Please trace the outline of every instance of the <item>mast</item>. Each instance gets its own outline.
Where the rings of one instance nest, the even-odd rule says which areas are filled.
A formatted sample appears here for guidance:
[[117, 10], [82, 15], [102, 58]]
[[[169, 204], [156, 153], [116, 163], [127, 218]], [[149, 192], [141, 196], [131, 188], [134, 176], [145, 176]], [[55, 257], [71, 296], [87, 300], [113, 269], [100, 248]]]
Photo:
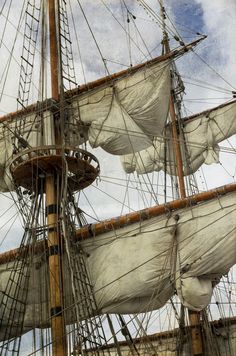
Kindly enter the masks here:
[[[65, 143], [63, 126], [64, 122], [64, 116], [63, 101], [65, 97], [62, 78], [62, 64], [60, 48], [61, 30], [60, 25], [61, 15], [57, 0], [46, 1], [49, 26], [51, 87], [52, 99], [48, 100], [54, 105], [49, 105], [47, 100], [42, 105], [40, 113], [40, 119], [47, 120], [46, 124], [43, 123], [40, 133], [40, 146], [36, 140], [31, 147], [26, 140], [19, 136], [23, 144], [16, 149], [12, 154], [10, 169], [16, 187], [20, 189], [26, 189], [27, 194], [31, 194], [35, 197], [32, 201], [33, 212], [37, 208], [37, 226], [39, 225], [40, 235], [43, 241], [47, 276], [43, 276], [49, 283], [44, 285], [48, 306], [45, 310], [47, 321], [43, 326], [52, 329], [45, 346], [55, 356], [66, 356], [72, 345], [71, 341], [67, 342], [66, 323], [69, 323], [65, 309], [71, 301], [67, 299], [65, 284], [65, 276], [69, 276], [71, 285], [74, 283], [73, 266], [69, 264], [70, 252], [68, 246], [72, 241], [73, 232], [71, 226], [71, 215], [66, 211], [69, 200], [67, 192], [64, 188], [68, 186], [71, 194], [92, 184], [99, 174], [100, 170], [98, 159], [88, 151], [78, 148], [68, 137]], [[78, 259], [72, 261], [81, 272], [83, 269], [83, 279], [76, 279], [76, 291], [73, 284], [71, 297], [75, 301], [77, 297], [76, 293], [90, 296], [89, 305], [90, 311], [94, 306], [91, 295], [90, 286], [87, 282], [87, 272], [84, 265], [83, 255]], [[82, 340], [84, 348], [87, 341], [91, 343], [98, 337], [89, 331], [90, 324], [83, 333], [87, 333], [87, 338]], [[34, 215], [26, 229], [31, 241], [37, 242], [31, 236], [34, 229]], [[34, 113], [37, 107], [33, 105], [24, 109], [28, 113]], [[79, 329], [80, 315], [75, 309], [76, 320], [75, 327]], [[12, 329], [10, 324], [9, 333], [5, 337], [11, 344]], [[105, 339], [104, 335], [98, 332], [100, 345]], [[7, 311], [5, 307], [3, 317], [9, 318]], [[21, 329], [24, 321], [16, 320]], [[27, 283], [31, 276], [30, 271], [27, 275]], [[19, 111], [14, 114], [17, 119], [20, 115]], [[28, 241], [24, 241], [23, 245], [27, 248]], [[103, 330], [100, 322], [96, 327]], [[38, 220], [39, 213], [45, 215]], [[26, 292], [22, 298], [28, 298]], [[72, 307], [77, 308], [76, 301]], [[11, 309], [14, 314], [16, 307]], [[24, 267], [20, 273], [24, 274]], [[64, 224], [61, 217], [64, 216]], [[39, 315], [35, 315], [36, 320]], [[21, 304], [26, 305], [25, 301]], [[14, 268], [12, 273], [16, 272]]]
[[[174, 99], [173, 92], [171, 92], [170, 101], [170, 113], [172, 133], [173, 139], [174, 151], [176, 160], [176, 164], [178, 181], [178, 185], [180, 196], [183, 200], [186, 196], [183, 168], [183, 164], [178, 135], [177, 127], [177, 123], [175, 111], [175, 103]], [[164, 52], [167, 54], [171, 52], [169, 44], [168, 33], [167, 35], [165, 19], [166, 18], [165, 13], [165, 9], [163, 5], [163, 1], [162, 0], [160, 1], [161, 9], [161, 13], [163, 21], [163, 42], [162, 40]]]
[[[172, 132], [174, 151], [175, 156], [177, 173], [179, 194], [181, 199], [186, 199], [186, 192], [184, 178], [182, 157], [181, 153], [179, 137], [178, 138], [177, 120], [175, 110], [175, 99], [172, 91], [171, 90], [170, 105], [170, 113]], [[201, 329], [200, 322], [200, 313], [194, 311], [188, 310], [189, 320], [191, 328], [192, 351], [193, 356], [203, 356], [203, 342]], [[170, 53], [170, 48], [168, 34], [166, 29], [166, 25], [165, 18], [166, 20], [165, 9], [163, 4], [163, 0], [160, 0], [161, 13], [163, 30], [163, 52]]]
[[[61, 261], [61, 234], [59, 226], [59, 208], [57, 204], [57, 188], [58, 180], [56, 180], [56, 173], [52, 167], [52, 170], [47, 173], [45, 181], [46, 205], [46, 210], [48, 230], [48, 239], [47, 241], [49, 253], [48, 261], [49, 269], [50, 293], [51, 333], [52, 331], [52, 345], [53, 355], [66, 355], [66, 329], [62, 311], [63, 309], [62, 296], [63, 284]], [[59, 102], [59, 95], [60, 91], [59, 84], [59, 78], [60, 74], [59, 65], [58, 40], [58, 31], [56, 19], [56, 0], [48, 0], [49, 29], [50, 47], [51, 88], [52, 98]], [[57, 145], [61, 145], [61, 138], [57, 128], [56, 118], [54, 116], [54, 129], [55, 141]]]

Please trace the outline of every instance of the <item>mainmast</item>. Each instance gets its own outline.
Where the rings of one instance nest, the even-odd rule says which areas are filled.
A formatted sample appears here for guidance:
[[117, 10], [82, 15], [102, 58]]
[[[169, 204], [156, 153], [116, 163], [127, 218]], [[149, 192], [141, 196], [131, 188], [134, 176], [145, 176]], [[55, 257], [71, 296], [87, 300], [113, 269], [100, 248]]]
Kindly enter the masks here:
[[[178, 130], [178, 122], [176, 117], [175, 106], [175, 98], [173, 94], [173, 87], [171, 91], [170, 104], [170, 114], [172, 133], [174, 152], [176, 164], [176, 170], [178, 182], [178, 187], [180, 198], [182, 199], [186, 198], [186, 193], [183, 168], [183, 163], [180, 145]], [[192, 348], [192, 352], [193, 356], [199, 356], [203, 355], [203, 344], [201, 328], [200, 323], [200, 313], [194, 311], [188, 310], [189, 320], [191, 328]], [[163, 52], [168, 53], [170, 52], [170, 48], [168, 34], [166, 28], [166, 21], [165, 9], [163, 4], [163, 0], [160, 0], [161, 14], [162, 18], [163, 38]]]
[[[46, 206], [46, 210], [48, 230], [48, 241], [47, 239], [49, 255], [48, 259], [49, 271], [50, 295], [51, 333], [52, 331], [52, 343], [53, 355], [66, 355], [66, 329], [62, 311], [63, 309], [62, 293], [63, 289], [62, 266], [61, 267], [62, 238], [59, 223], [59, 208], [57, 202], [57, 185], [59, 181], [56, 177], [56, 172], [52, 167], [52, 170], [47, 172], [45, 180]], [[58, 102], [59, 100], [60, 89], [59, 85], [60, 79], [60, 70], [58, 44], [58, 31], [56, 17], [56, 0], [48, 0], [49, 29], [50, 47], [51, 88], [52, 98]], [[55, 143], [60, 146], [62, 142], [61, 136], [58, 127], [55, 116], [54, 117], [54, 131]]]
[[[43, 123], [43, 133], [40, 147], [36, 144], [32, 147], [28, 145], [17, 151], [13, 156], [10, 169], [16, 185], [24, 188], [31, 194], [40, 195], [41, 210], [46, 212], [40, 230], [44, 232], [43, 237], [46, 250], [48, 276], [44, 276], [49, 282], [49, 288], [45, 291], [48, 295], [50, 316], [48, 325], [51, 329], [51, 347], [53, 356], [65, 356], [72, 345], [67, 344], [66, 322], [68, 321], [65, 315], [66, 296], [64, 283], [66, 271], [66, 261], [70, 260], [68, 245], [71, 241], [72, 229], [70, 229], [71, 217], [69, 213], [66, 214], [68, 201], [68, 188], [71, 194], [88, 186], [96, 179], [99, 173], [99, 164], [95, 156], [84, 150], [78, 149], [68, 137], [66, 143], [64, 137], [64, 107], [63, 103], [64, 93], [62, 78], [62, 65], [60, 49], [60, 22], [58, 4], [57, 0], [47, 0], [49, 25], [51, 84], [51, 90], [53, 107], [41, 109], [48, 112], [46, 116], [42, 111]], [[71, 283], [73, 283], [73, 273], [68, 273]], [[76, 325], [80, 320], [80, 316], [76, 312]], [[73, 301], [76, 297], [73, 291]]]
[[49, 24], [50, 46], [50, 57], [51, 79], [51, 88], [52, 96], [55, 100], [59, 100], [59, 59], [57, 41], [57, 33], [58, 33], [56, 25], [56, 7], [55, 0], [48, 0], [48, 4]]

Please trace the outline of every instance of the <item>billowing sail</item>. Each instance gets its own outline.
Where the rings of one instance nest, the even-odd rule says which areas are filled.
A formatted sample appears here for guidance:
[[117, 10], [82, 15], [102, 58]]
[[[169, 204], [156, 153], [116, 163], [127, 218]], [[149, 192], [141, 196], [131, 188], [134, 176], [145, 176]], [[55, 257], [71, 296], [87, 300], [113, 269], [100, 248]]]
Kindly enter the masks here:
[[[65, 93], [65, 101], [63, 111], [65, 125], [63, 134], [67, 145], [78, 146], [89, 140], [92, 147], [99, 147], [114, 155], [123, 155], [141, 151], [151, 146], [155, 136], [162, 135], [169, 109], [170, 87], [170, 66], [172, 58], [182, 55], [203, 39], [199, 39], [189, 44], [169, 53], [115, 74], [108, 76], [82, 86], [74, 90]], [[8, 191], [13, 189], [13, 183], [9, 167], [13, 156], [25, 149], [55, 144], [53, 115], [59, 114], [58, 103], [51, 99], [39, 105], [35, 104], [28, 108], [0, 118], [0, 191]]]
[[[154, 135], [161, 134], [165, 125], [168, 113], [170, 92], [170, 79], [169, 60], [154, 62], [131, 72], [126, 71], [121, 78], [93, 90], [89, 90], [82, 94], [74, 97], [67, 109], [69, 118], [65, 127], [65, 139], [68, 145], [79, 145], [88, 139], [92, 147], [101, 147], [110, 153], [117, 155], [139, 151], [150, 146]], [[1, 129], [1, 140], [0, 167], [1, 171], [0, 190], [4, 191], [13, 190], [9, 166], [13, 155], [27, 148], [33, 148], [54, 143], [53, 135], [52, 112], [45, 110], [40, 116], [36, 111], [23, 116], [19, 114], [15, 119], [2, 122]], [[50, 107], [53, 112], [57, 109]]]
[[[203, 203], [183, 209], [176, 210], [171, 214], [166, 214], [120, 228], [80, 242], [93, 289], [97, 307], [96, 313], [138, 313], [153, 310], [162, 307], [176, 291], [183, 304], [193, 310], [200, 310], [206, 307], [211, 300], [213, 285], [218, 283], [220, 277], [229, 271], [230, 267], [236, 263], [235, 247], [236, 239], [235, 230], [236, 210], [235, 205], [236, 191]], [[22, 273], [22, 266], [18, 265], [18, 269], [22, 276], [15, 281], [14, 285], [21, 291], [18, 295], [19, 310], [23, 300], [25, 285], [28, 292], [24, 316], [24, 325], [22, 333], [35, 327], [48, 327], [50, 322], [49, 313], [49, 298], [46, 277], [47, 262], [39, 255], [34, 258], [32, 265], [26, 263]], [[64, 267], [65, 275], [65, 293], [66, 323], [72, 323], [74, 318], [72, 306], [76, 303], [85, 317], [89, 316], [82, 307], [84, 301], [72, 299], [71, 278], [71, 271], [66, 263]], [[4, 297], [11, 270], [15, 268], [12, 261], [6, 268], [6, 264], [0, 265], [0, 286], [2, 302], [0, 306], [3, 319], [0, 339], [4, 339], [4, 329], [9, 321], [10, 309], [5, 309]], [[27, 283], [27, 267], [31, 275]], [[11, 336], [15, 335], [13, 326]], [[14, 294], [14, 288], [10, 292]]]
[[[236, 101], [217, 107], [191, 117], [183, 119], [183, 135], [180, 135], [180, 143], [182, 154], [184, 175], [188, 175], [195, 172], [202, 164], [206, 164], [217, 163], [219, 159], [219, 143], [235, 134], [236, 134]], [[150, 172], [164, 170], [166, 156], [166, 170], [168, 174], [176, 175], [173, 142], [171, 138], [170, 126], [168, 125], [165, 130], [164, 137], [159, 136], [155, 138], [152, 145], [148, 148], [134, 154], [126, 155], [121, 157], [122, 164], [124, 169], [127, 173], [131, 173], [135, 171], [139, 174], [150, 173]]]
[[[170, 88], [170, 77], [169, 60], [144, 67], [132, 74], [126, 76], [116, 81], [111, 85], [100, 88], [92, 92], [88, 92], [74, 100], [73, 103], [75, 109], [74, 116], [79, 117], [81, 121], [89, 126], [88, 133], [88, 138], [92, 147], [101, 147], [108, 152], [112, 154], [119, 155], [139, 151], [150, 146], [153, 136], [161, 134], [165, 125], [169, 108]], [[75, 112], [78, 107], [78, 113]]]

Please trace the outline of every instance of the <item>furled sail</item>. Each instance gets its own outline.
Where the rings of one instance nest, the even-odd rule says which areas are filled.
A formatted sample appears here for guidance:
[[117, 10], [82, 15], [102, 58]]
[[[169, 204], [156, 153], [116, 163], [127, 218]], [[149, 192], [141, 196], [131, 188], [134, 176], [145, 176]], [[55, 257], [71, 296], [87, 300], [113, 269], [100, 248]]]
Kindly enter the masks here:
[[[166, 214], [120, 228], [80, 242], [86, 258], [86, 264], [90, 277], [99, 314], [108, 313], [136, 313], [149, 311], [162, 307], [176, 290], [183, 304], [193, 310], [201, 310], [210, 302], [213, 286], [219, 279], [224, 274], [236, 263], [235, 247], [236, 237], [235, 232], [236, 210], [235, 206], [236, 192], [232, 192], [204, 203], [177, 210], [171, 214]], [[45, 278], [47, 266], [46, 260], [39, 255], [34, 258], [32, 265], [25, 263], [26, 268], [30, 273], [30, 277], [27, 283], [27, 270], [22, 273], [19, 263], [18, 268], [21, 278], [15, 277], [22, 286], [17, 303], [22, 303], [24, 287], [26, 282], [28, 292], [24, 317], [23, 333], [35, 327], [43, 328], [49, 326], [49, 300], [47, 284]], [[0, 313], [3, 318], [0, 339], [3, 340], [5, 326], [9, 321], [10, 309], [5, 308], [5, 293], [11, 270], [15, 268], [13, 262], [0, 266], [0, 286], [1, 296]], [[75, 317], [70, 307], [74, 302], [72, 295], [70, 276], [70, 269], [65, 264], [65, 292], [66, 324], [73, 323]], [[12, 320], [12, 332], [10, 336], [14, 336], [14, 320]], [[81, 301], [77, 300], [78, 308], [82, 305]], [[87, 313], [82, 308], [80, 313]], [[40, 281], [35, 286], [35, 280]]]
[[[236, 101], [208, 110], [188, 118], [183, 119], [183, 135], [180, 136], [180, 143], [182, 154], [184, 175], [188, 175], [195, 172], [203, 163], [208, 164], [217, 163], [219, 159], [219, 143], [235, 134], [236, 134]], [[173, 144], [171, 137], [170, 126], [167, 124], [163, 138], [159, 136], [155, 138], [152, 145], [148, 148], [134, 154], [121, 156], [121, 161], [124, 169], [127, 173], [131, 173], [135, 171], [139, 174], [149, 173], [153, 171], [157, 171], [164, 170], [166, 156], [166, 170], [168, 174], [176, 175], [175, 166], [175, 162]]]

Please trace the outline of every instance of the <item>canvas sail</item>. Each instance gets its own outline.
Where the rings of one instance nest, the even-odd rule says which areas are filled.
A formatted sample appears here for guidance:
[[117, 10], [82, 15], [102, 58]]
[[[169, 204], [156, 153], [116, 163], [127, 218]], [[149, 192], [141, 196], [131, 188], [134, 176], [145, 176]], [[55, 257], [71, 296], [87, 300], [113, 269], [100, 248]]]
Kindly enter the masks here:
[[[77, 142], [78, 146], [88, 137], [92, 146], [99, 146], [113, 154], [121, 154], [121, 162], [126, 173], [131, 173], [135, 171], [139, 174], [144, 174], [156, 171], [164, 170], [166, 157], [166, 170], [168, 174], [175, 175], [175, 161], [170, 126], [165, 124], [169, 106], [169, 66], [166, 62], [157, 64], [151, 69], [136, 73], [133, 77], [118, 82], [117, 86], [122, 94], [124, 105], [119, 104], [118, 95], [113, 87], [103, 89], [83, 95], [72, 102], [73, 113], [72, 117], [75, 122], [68, 125], [74, 129], [69, 131], [68, 143]], [[183, 120], [183, 133], [180, 137], [180, 143], [182, 154], [184, 176], [195, 172], [203, 164], [219, 163], [219, 143], [236, 134], [236, 101], [217, 107]], [[13, 133], [14, 123], [2, 123], [0, 143], [1, 150], [0, 159], [0, 191], [8, 191], [13, 189], [13, 183], [9, 168], [14, 148], [19, 146], [19, 137], [25, 140], [28, 148], [51, 144], [54, 140], [52, 133], [52, 115], [51, 111], [44, 111], [43, 119], [35, 114], [27, 114], [17, 131]], [[147, 102], [154, 79], [157, 80], [156, 89], [143, 110], [143, 116], [146, 120], [141, 120], [138, 113], [136, 122], [127, 113], [125, 106], [128, 103], [135, 113], [135, 105], [143, 105], [137, 94], [141, 90], [139, 86], [146, 84], [146, 90], [147, 96], [143, 102]], [[83, 121], [83, 137], [78, 129]], [[138, 98], [133, 106], [130, 97]], [[145, 76], [151, 80], [145, 83]], [[74, 118], [80, 116], [82, 122]], [[123, 154], [137, 151], [136, 153]], [[41, 135], [42, 130], [46, 133]], [[109, 126], [107, 121], [111, 121]], [[154, 137], [152, 142], [150, 137]]]
[[[236, 262], [235, 249], [235, 228], [236, 210], [235, 206], [236, 192], [188, 208], [177, 210], [173, 213], [153, 218], [102, 234], [90, 239], [80, 242], [85, 256], [85, 261], [93, 288], [97, 307], [97, 313], [116, 313], [120, 314], [145, 312], [162, 307], [176, 291], [182, 303], [190, 309], [198, 311], [206, 307], [211, 299], [213, 287], [219, 280]], [[37, 255], [30, 266], [19, 266], [19, 274], [25, 269], [24, 278], [20, 278], [22, 286], [18, 299], [19, 304], [27, 283], [28, 292], [24, 320], [23, 332], [36, 327], [49, 327], [49, 300], [47, 284], [45, 279], [47, 263]], [[4, 297], [8, 280], [14, 263], [0, 265], [1, 314], [3, 318], [2, 329], [0, 330], [1, 340], [4, 336], [4, 327], [8, 322], [10, 310], [4, 310]], [[83, 304], [81, 300], [73, 301], [70, 278], [71, 272], [65, 264], [65, 299], [66, 319], [67, 325], [74, 322], [73, 306], [76, 301], [80, 308]], [[29, 283], [27, 280], [26, 268], [30, 273]], [[82, 309], [83, 315], [87, 319], [86, 311]], [[42, 282], [35, 285], [35, 280]], [[13, 327], [11, 336], [15, 335]], [[15, 293], [13, 288], [10, 293]]]
[[[183, 135], [180, 136], [180, 143], [183, 160], [183, 170], [185, 176], [193, 173], [203, 164], [219, 163], [219, 153], [220, 149], [218, 144], [228, 138], [236, 134], [236, 101], [233, 102], [205, 111], [192, 117], [183, 119], [182, 123], [183, 127]], [[167, 124], [164, 137], [159, 136], [155, 138], [152, 145], [148, 148], [134, 154], [121, 156], [121, 161], [124, 169], [127, 173], [131, 173], [135, 171], [139, 174], [143, 174], [165, 169], [165, 156], [166, 158], [166, 170], [168, 174], [176, 175], [175, 166], [175, 162], [173, 144], [171, 137], [170, 126]]]
[[[64, 136], [66, 144], [78, 147], [88, 140], [93, 148], [99, 147], [114, 155], [123, 155], [141, 151], [151, 146], [155, 136], [162, 135], [169, 109], [170, 87], [170, 68], [172, 58], [182, 55], [198, 43], [201, 39], [163, 56], [158, 57], [129, 69], [101, 79], [96, 82], [89, 83], [74, 91], [65, 93], [66, 98], [63, 109], [65, 116], [65, 127]], [[5, 192], [13, 190], [13, 183], [9, 168], [13, 155], [27, 148], [33, 148], [42, 145], [49, 145], [55, 142], [54, 134], [53, 115], [58, 112], [58, 103], [50, 99], [41, 104], [40, 116], [37, 105], [32, 105], [26, 112], [22, 110], [13, 114], [0, 118], [0, 190]]]
[[[110, 153], [117, 155], [139, 151], [150, 146], [154, 135], [161, 134], [165, 125], [168, 112], [170, 92], [170, 61], [166, 60], [143, 67], [133, 74], [128, 74], [121, 79], [95, 90], [87, 92], [75, 98], [68, 108], [69, 120], [66, 124], [65, 138], [68, 145], [74, 144], [78, 146], [88, 139], [92, 147], [100, 147]], [[51, 144], [54, 140], [52, 136], [53, 128], [51, 124], [53, 114], [49, 111], [45, 111], [43, 117], [39, 116], [34, 112], [11, 122], [2, 122], [0, 143], [1, 147], [0, 160], [1, 177], [0, 186], [1, 191], [8, 191], [13, 189], [9, 167], [12, 155], [25, 148], [31, 148]], [[25, 144], [23, 148], [21, 142], [23, 138]]]
[[107, 152], [117, 155], [139, 151], [150, 146], [152, 138], [155, 134], [161, 134], [165, 125], [168, 113], [170, 93], [170, 74], [169, 61], [165, 61], [151, 66], [147, 66], [135, 73], [119, 80], [109, 87], [101, 88], [91, 93], [89, 92], [80, 97], [72, 104], [78, 108], [78, 112], [73, 115], [79, 117], [81, 121], [89, 126], [88, 133], [88, 138], [92, 147], [101, 147]]

